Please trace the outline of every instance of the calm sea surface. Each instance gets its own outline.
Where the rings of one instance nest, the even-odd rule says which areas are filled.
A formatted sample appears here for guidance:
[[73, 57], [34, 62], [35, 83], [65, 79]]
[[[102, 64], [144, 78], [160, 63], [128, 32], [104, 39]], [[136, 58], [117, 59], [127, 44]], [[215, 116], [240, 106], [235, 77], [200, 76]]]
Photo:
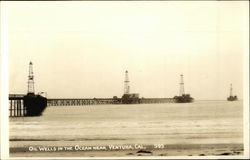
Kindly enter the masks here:
[[42, 117], [32, 117], [10, 118], [10, 147], [15, 146], [22, 146], [34, 144], [55, 145], [73, 145], [80, 144], [89, 145], [128, 144], [154, 144], [158, 143], [169, 144], [198, 144], [231, 143], [243, 143], [243, 105], [242, 101], [231, 102], [225, 101], [197, 101], [193, 103], [181, 104], [176, 103], [156, 104], [112, 105], [69, 106], [47, 107]]

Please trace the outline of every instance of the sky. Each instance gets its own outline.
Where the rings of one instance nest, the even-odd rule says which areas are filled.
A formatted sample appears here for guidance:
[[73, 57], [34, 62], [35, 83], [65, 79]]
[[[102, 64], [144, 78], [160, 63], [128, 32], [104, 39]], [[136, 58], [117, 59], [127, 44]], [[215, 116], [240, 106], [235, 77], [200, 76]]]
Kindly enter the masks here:
[[37, 2], [7, 3], [8, 7], [9, 71], [9, 93], [27, 94], [28, 69], [29, 61], [33, 62], [35, 86], [35, 92], [46, 92], [49, 98], [109, 98], [115, 96], [121, 97], [124, 91], [125, 70], [129, 71], [130, 93], [139, 93], [141, 97], [149, 98], [172, 97], [179, 94], [180, 73], [184, 75], [185, 91], [198, 100], [225, 100], [229, 95], [229, 84], [233, 83], [233, 91], [239, 98], [243, 97], [244, 56], [248, 53], [247, 48], [248, 36], [248, 2], [244, 1], [238, 2], [227, 1], [221, 2], [210, 2], [206, 1], [198, 2], [169, 1], [161, 2], [131, 2], [127, 1], [119, 2]]

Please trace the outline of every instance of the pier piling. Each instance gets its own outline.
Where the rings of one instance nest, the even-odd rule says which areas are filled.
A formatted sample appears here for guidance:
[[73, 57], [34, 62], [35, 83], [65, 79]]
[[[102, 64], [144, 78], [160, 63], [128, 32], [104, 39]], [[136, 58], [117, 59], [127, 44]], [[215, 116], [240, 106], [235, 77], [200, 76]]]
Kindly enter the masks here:
[[27, 108], [24, 106], [23, 99], [23, 95], [9, 95], [9, 116], [12, 117], [19, 117], [26, 116], [27, 112]]

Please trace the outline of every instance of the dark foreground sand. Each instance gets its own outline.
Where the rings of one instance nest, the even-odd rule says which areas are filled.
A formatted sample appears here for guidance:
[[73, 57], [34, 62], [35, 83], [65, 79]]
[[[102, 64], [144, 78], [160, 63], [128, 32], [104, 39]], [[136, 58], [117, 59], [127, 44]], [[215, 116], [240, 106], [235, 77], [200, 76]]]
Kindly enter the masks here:
[[[20, 147], [10, 147], [10, 157], [123, 157], [146, 156], [224, 156], [239, 155], [243, 155], [243, 144], [165, 144], [163, 148], [157, 148], [152, 145], [145, 145], [139, 146], [139, 148], [129, 144], [130, 145], [113, 145], [116, 147], [111, 150], [110, 146], [98, 146], [101, 147], [97, 149], [93, 149], [93, 146], [67, 146], [67, 150], [64, 146], [36, 146], [32, 145], [32, 151], [28, 151], [30, 146]], [[45, 152], [44, 147], [48, 147]], [[122, 149], [117, 149], [120, 147], [125, 147]], [[59, 152], [58, 147], [62, 149]], [[43, 148], [42, 152], [40, 147]], [[132, 148], [129, 147], [132, 146]], [[161, 147], [163, 146], [158, 146]], [[36, 150], [38, 151], [33, 151]]]

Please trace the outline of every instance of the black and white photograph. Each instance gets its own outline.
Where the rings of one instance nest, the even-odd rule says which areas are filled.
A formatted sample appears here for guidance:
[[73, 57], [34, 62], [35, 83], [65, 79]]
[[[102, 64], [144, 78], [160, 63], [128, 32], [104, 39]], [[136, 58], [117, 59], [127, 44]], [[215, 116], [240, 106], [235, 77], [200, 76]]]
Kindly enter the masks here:
[[26, 1], [20, 2], [6, 1], [1, 3], [1, 155], [3, 159], [17, 159], [21, 158], [30, 159], [42, 158], [89, 159], [95, 158], [104, 159], [176, 159], [191, 159], [195, 158], [204, 159], [249, 159], [249, 1], [104, 1]]

